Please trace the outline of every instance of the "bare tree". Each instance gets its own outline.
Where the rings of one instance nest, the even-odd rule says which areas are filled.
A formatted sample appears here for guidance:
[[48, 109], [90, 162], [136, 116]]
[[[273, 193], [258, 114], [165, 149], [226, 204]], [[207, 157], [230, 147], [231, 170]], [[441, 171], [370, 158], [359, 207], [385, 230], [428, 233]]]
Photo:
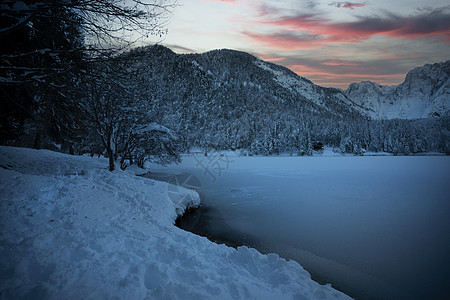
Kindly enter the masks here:
[[[136, 0], [85, 0], [11, 1], [5, 0], [0, 7], [0, 38], [6, 42], [13, 43], [23, 43], [27, 41], [16, 41], [15, 37], [21, 30], [35, 35], [48, 36], [56, 32], [49, 32], [49, 26], [39, 28], [39, 24], [48, 25], [49, 20], [58, 25], [62, 31], [69, 29], [64, 36], [60, 35], [49, 36], [46, 44], [24, 45], [2, 49], [1, 60], [1, 72], [0, 83], [23, 83], [33, 81], [42, 81], [43, 76], [56, 72], [67, 71], [67, 68], [60, 68], [36, 67], [35, 64], [29, 65], [24, 65], [26, 58], [35, 57], [61, 57], [69, 54], [83, 52], [83, 59], [97, 57], [101, 54], [111, 55], [144, 40], [152, 34], [161, 37], [167, 32], [166, 23], [170, 13], [176, 4], [176, 0], [152, 0], [148, 1]], [[62, 40], [67, 40], [69, 47], [61, 47]], [[73, 41], [73, 31], [79, 31]]]
[[[70, 91], [81, 77], [79, 76], [87, 62], [105, 59], [146, 40], [147, 36], [154, 35], [162, 38], [166, 32], [166, 23], [176, 4], [176, 0], [50, 0], [43, 1], [29, 0], [3, 0], [0, 5], [0, 104], [3, 109], [0, 116], [0, 143], [5, 143], [6, 139], [16, 137], [23, 129], [25, 120], [36, 117], [36, 111], [43, 112], [44, 120], [57, 119], [57, 111], [67, 111], [65, 102], [70, 96]], [[58, 129], [60, 125], [52, 126]]]
[[109, 170], [114, 171], [116, 158], [121, 157], [121, 168], [125, 169], [129, 164], [136, 163], [139, 167], [143, 167], [145, 161], [150, 160], [157, 163], [166, 164], [179, 161], [179, 156], [176, 150], [177, 139], [174, 133], [169, 129], [152, 121], [148, 109], [148, 95], [142, 90], [146, 88], [139, 85], [137, 78], [144, 76], [140, 71], [139, 64], [135, 63], [139, 60], [139, 51], [134, 51], [108, 60], [90, 64], [86, 76], [90, 80], [85, 80], [79, 85], [80, 91], [77, 102], [81, 112], [78, 122], [83, 124], [82, 127], [91, 131], [95, 131], [109, 160]]

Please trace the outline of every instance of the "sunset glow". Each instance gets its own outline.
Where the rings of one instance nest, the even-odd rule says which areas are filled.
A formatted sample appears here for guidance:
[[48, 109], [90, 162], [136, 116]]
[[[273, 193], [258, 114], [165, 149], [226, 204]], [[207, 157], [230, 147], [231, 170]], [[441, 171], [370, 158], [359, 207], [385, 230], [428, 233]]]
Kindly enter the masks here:
[[178, 53], [203, 52], [215, 49], [227, 48], [249, 52], [263, 59], [283, 65], [320, 85], [346, 88], [352, 82], [367, 80], [389, 85], [401, 83], [409, 70], [427, 63], [441, 62], [450, 59], [450, 6], [447, 1], [438, 0], [422, 1], [389, 1], [385, 0], [357, 2], [315, 1], [290, 0], [286, 1], [250, 0], [183, 0], [175, 10], [169, 25], [169, 32], [163, 43]]

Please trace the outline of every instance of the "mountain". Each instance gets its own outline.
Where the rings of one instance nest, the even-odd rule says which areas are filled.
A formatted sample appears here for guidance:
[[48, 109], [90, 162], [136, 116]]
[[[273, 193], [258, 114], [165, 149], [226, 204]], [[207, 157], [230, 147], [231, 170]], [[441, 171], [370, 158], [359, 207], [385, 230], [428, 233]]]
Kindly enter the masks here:
[[[340, 132], [350, 120], [367, 120], [366, 116], [347, 104], [344, 100], [349, 101], [342, 91], [338, 89], [321, 87], [285, 68], [259, 59], [248, 53], [231, 50], [216, 50], [200, 54], [176, 54], [169, 49], [159, 45], [134, 50], [129, 54], [135, 62], [141, 76], [138, 80], [141, 87], [148, 95], [152, 120], [175, 130], [181, 134], [187, 148], [191, 146], [212, 147], [219, 149], [255, 148], [255, 152], [275, 153], [285, 150], [308, 153], [314, 140], [320, 140], [329, 144], [338, 145]], [[336, 124], [343, 124], [341, 129]]]
[[[147, 100], [148, 114], [147, 119], [172, 129], [179, 136], [182, 151], [186, 151], [192, 147], [200, 147], [204, 149], [246, 149], [255, 154], [276, 154], [282, 152], [311, 155], [314, 143], [319, 141], [327, 146], [339, 148], [342, 152], [359, 153], [363, 150], [396, 152], [447, 151], [450, 145], [446, 144], [449, 122], [426, 120], [421, 121], [397, 120], [382, 122], [372, 121], [368, 116], [370, 112], [362, 101], [358, 102], [340, 89], [322, 87], [284, 67], [265, 61], [245, 52], [222, 49], [199, 54], [177, 54], [165, 47], [157, 45], [133, 50], [127, 54], [138, 76], [133, 79], [137, 85], [138, 94]], [[365, 83], [373, 93], [382, 95], [386, 93], [383, 88], [370, 83]]]
[[[346, 103], [349, 101], [342, 91], [338, 89], [321, 87], [302, 77], [285, 67], [261, 60], [248, 53], [227, 49], [215, 50], [200, 54], [189, 54], [179, 55], [164, 47], [159, 45], [149, 48], [144, 48], [145, 58], [140, 61], [142, 67], [151, 69], [149, 73], [153, 80], [163, 79], [166, 83], [171, 82], [171, 91], [175, 85], [185, 92], [189, 91], [190, 95], [200, 98], [204, 98], [206, 94], [214, 100], [218, 99], [218, 95], [225, 94], [227, 98], [245, 106], [254, 100], [260, 101], [267, 101], [282, 108], [291, 106], [301, 106], [304, 111], [308, 111], [314, 114], [330, 114], [338, 118], [353, 117], [355, 113], [360, 116], [364, 115], [357, 112]], [[182, 91], [177, 90], [177, 95]]]
[[[308, 108], [320, 114], [330, 114], [340, 118], [345, 117], [355, 112], [345, 104], [346, 97], [340, 90], [332, 88], [326, 88], [316, 85], [307, 79], [282, 66], [261, 60], [248, 53], [230, 50], [217, 50], [201, 54], [190, 55], [186, 56], [201, 68], [208, 69], [215, 79], [221, 81], [230, 79], [245, 82], [244, 89], [247, 83], [251, 85], [256, 83], [264, 93], [274, 96], [275, 102], [283, 102], [289, 99], [297, 105], [301, 104], [304, 109]], [[277, 91], [284, 96], [278, 95], [273, 91]]]
[[437, 118], [444, 116], [449, 116], [450, 104], [450, 60], [445, 62], [433, 64], [429, 64], [413, 69], [408, 73], [404, 82], [396, 86], [383, 86], [369, 81], [365, 81], [358, 83], [352, 83], [345, 92], [346, 96], [359, 106], [354, 107], [374, 119], [393, 119], [397, 118], [404, 119]]

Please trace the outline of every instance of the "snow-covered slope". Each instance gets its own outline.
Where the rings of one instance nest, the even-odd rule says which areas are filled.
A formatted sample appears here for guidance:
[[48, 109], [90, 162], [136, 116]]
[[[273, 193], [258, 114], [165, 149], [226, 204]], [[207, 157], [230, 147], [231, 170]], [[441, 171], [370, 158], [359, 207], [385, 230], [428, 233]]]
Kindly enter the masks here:
[[[348, 109], [356, 105], [343, 94], [341, 90], [332, 88], [325, 88], [315, 84], [306, 78], [298, 75], [292, 71], [284, 67], [268, 62], [261, 60], [256, 60], [255, 64], [264, 70], [271, 72], [273, 75], [273, 80], [282, 87], [287, 89], [295, 95], [303, 97], [307, 100], [310, 101], [318, 106], [335, 114], [339, 114], [344, 106], [349, 105]], [[342, 109], [336, 109], [338, 105]]]
[[235, 249], [213, 243], [203, 238], [177, 228], [173, 225], [175, 219], [185, 208], [199, 203], [198, 195], [191, 191], [171, 186], [165, 183], [135, 176], [131, 170], [110, 172], [106, 170], [107, 160], [87, 157], [75, 157], [43, 150], [0, 147], [0, 299], [230, 299], [349, 299], [346, 295], [333, 289], [330, 285], [323, 286], [311, 280], [310, 275], [296, 262], [283, 260], [274, 254], [263, 255], [253, 249], [242, 247]]
[[354, 107], [367, 113], [374, 119], [391, 119], [395, 118], [410, 119], [437, 117], [449, 115], [450, 103], [450, 61], [441, 63], [430, 64], [414, 69], [408, 73], [405, 80], [402, 84], [395, 86], [382, 86], [372, 82], [368, 81], [357, 83], [352, 83], [346, 91], [346, 96], [361, 107]]

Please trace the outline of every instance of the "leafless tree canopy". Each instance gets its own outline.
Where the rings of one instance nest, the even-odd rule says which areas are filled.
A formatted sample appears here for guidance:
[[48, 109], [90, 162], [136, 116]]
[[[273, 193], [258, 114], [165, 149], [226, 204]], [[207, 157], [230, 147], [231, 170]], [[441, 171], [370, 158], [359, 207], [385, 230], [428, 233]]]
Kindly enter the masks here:
[[[42, 56], [55, 57], [82, 51], [85, 57], [95, 57], [105, 53], [110, 54], [139, 43], [143, 43], [151, 35], [161, 38], [166, 34], [166, 27], [171, 11], [176, 7], [176, 0], [53, 0], [39, 1], [33, 0], [17, 1], [5, 0], [0, 3], [0, 38], [2, 43], [9, 44], [9, 47], [2, 47], [0, 68], [1, 72], [0, 83], [22, 83], [30, 80], [31, 76], [25, 78], [16, 76], [27, 70], [27, 74], [46, 73], [44, 69], [49, 66], [26, 65], [26, 60], [30, 61], [29, 57]], [[47, 43], [31, 41], [35, 45], [23, 45], [24, 38], [17, 42], [17, 36], [25, 31], [32, 35], [45, 36]], [[47, 36], [55, 33], [50, 29], [55, 23], [59, 28], [58, 35], [51, 37]], [[65, 41], [69, 46], [61, 46]], [[58, 71], [55, 67], [52, 71]]]
[[[139, 38], [145, 37], [149, 35], [162, 35], [166, 32], [165, 27], [168, 15], [176, 5], [176, 0], [152, 0], [148, 1], [134, 0], [74, 0], [18, 1], [4, 0], [0, 6], [0, 16], [4, 19], [0, 33], [1, 37], [23, 26], [29, 25], [35, 18], [50, 18], [59, 17], [51, 14], [56, 10], [64, 10], [72, 12], [80, 18], [73, 21], [81, 21], [82, 25], [87, 37], [91, 42], [104, 45], [112, 42], [123, 41], [130, 43]], [[135, 40], [127, 40], [131, 31]]]
[[[26, 120], [39, 118], [46, 121], [66, 114], [77, 90], [81, 79], [85, 73], [86, 65], [93, 61], [106, 59], [134, 46], [144, 44], [150, 35], [157, 36], [153, 41], [161, 41], [166, 32], [167, 23], [173, 10], [177, 4], [177, 0], [4, 0], [0, 0], [0, 108], [0, 143], [16, 138], [26, 130]], [[58, 124], [53, 131], [62, 132], [62, 126]], [[73, 118], [69, 118], [65, 123], [70, 123]]]

